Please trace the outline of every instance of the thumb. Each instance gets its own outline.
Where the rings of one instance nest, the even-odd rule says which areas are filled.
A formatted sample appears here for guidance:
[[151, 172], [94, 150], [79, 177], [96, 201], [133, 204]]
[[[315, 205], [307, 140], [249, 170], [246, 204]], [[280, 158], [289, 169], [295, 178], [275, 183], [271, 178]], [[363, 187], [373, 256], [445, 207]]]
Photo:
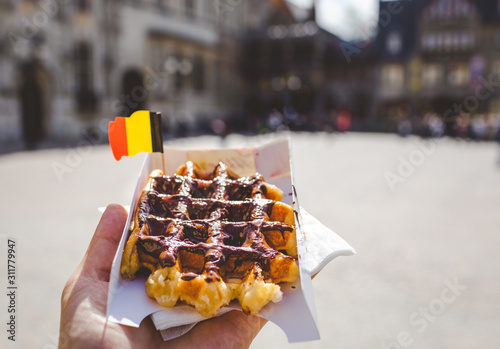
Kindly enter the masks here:
[[81, 275], [102, 281], [108, 281], [114, 256], [118, 247], [127, 218], [127, 212], [122, 205], [110, 204], [106, 209], [102, 216], [82, 262], [82, 266]]

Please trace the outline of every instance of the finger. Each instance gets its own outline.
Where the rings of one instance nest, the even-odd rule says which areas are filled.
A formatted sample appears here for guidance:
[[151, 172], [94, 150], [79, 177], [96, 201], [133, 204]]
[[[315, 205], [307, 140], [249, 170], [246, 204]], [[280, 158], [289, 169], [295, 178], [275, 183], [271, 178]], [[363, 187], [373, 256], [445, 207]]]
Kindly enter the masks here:
[[119, 244], [126, 221], [127, 217], [127, 212], [122, 205], [112, 204], [107, 207], [100, 220], [82, 263], [82, 276], [92, 277], [98, 280], [108, 281], [113, 259]]
[[248, 348], [253, 340], [262, 328], [267, 323], [266, 319], [253, 315], [246, 315], [240, 311], [231, 311], [222, 315], [199, 323], [188, 333], [171, 341], [165, 342], [169, 348], [174, 348], [197, 347], [202, 342], [204, 348]]

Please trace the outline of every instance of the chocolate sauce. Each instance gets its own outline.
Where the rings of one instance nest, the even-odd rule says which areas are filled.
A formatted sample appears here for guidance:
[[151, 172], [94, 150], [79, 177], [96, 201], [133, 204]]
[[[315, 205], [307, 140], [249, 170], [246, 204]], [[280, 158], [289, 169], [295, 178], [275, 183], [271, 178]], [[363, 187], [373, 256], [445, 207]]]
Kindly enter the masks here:
[[243, 278], [257, 262], [265, 273], [269, 269], [269, 260], [282, 253], [267, 246], [264, 233], [268, 231], [279, 231], [283, 237], [284, 233], [293, 231], [293, 227], [280, 222], [266, 221], [272, 210], [275, 201], [264, 199], [267, 191], [260, 173], [249, 177], [235, 178], [230, 176], [224, 164], [219, 164], [212, 175], [204, 178], [194, 178], [195, 174], [193, 166], [187, 163], [184, 169], [185, 176], [163, 176], [153, 177], [150, 186], [143, 194], [139, 203], [140, 221], [146, 223], [141, 225], [137, 244], [141, 253], [157, 258], [161, 267], [172, 267], [178, 259], [182, 280], [189, 281], [204, 273], [206, 282], [220, 281], [219, 273], [223, 278]]

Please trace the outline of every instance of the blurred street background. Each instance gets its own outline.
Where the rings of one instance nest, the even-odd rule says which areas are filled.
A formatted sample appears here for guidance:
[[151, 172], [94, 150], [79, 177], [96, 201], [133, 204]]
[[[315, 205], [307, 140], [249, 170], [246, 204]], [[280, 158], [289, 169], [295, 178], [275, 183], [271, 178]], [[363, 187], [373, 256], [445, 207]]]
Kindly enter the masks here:
[[[168, 145], [186, 147], [216, 147], [249, 146], [283, 135], [292, 136], [295, 176], [302, 205], [353, 245], [359, 255], [333, 261], [314, 281], [322, 340], [293, 346], [307, 348], [497, 348], [500, 338], [500, 261], [498, 255], [500, 218], [500, 2], [496, 0], [127, 0], [0, 0], [0, 259], [6, 260], [6, 238], [13, 237], [18, 241], [19, 312], [19, 347], [57, 348], [59, 299], [64, 283], [84, 253], [100, 216], [96, 208], [114, 202], [129, 204], [143, 155], [114, 162], [107, 141], [107, 124], [117, 116], [128, 116], [138, 109], [162, 112], [163, 138]], [[288, 347], [284, 333], [268, 323], [252, 347]], [[7, 297], [0, 297], [0, 323], [7, 319]], [[0, 278], [7, 281], [5, 267], [0, 267]]]
[[[332, 136], [326, 133], [294, 133], [292, 137], [294, 175], [301, 205], [352, 245], [359, 254], [333, 260], [313, 281], [321, 337], [320, 341], [289, 345], [283, 332], [273, 324], [267, 324], [254, 343], [253, 348], [407, 348], [497, 348], [500, 338], [500, 256], [497, 249], [500, 244], [500, 147], [493, 143], [476, 143], [446, 139], [424, 142], [417, 137], [401, 138], [395, 135], [350, 133]], [[0, 259], [5, 264], [0, 270], [0, 280], [6, 280], [6, 236], [17, 240], [18, 302], [18, 348], [54, 348], [57, 343], [61, 292], [64, 284], [83, 256], [100, 217], [97, 208], [113, 202], [129, 205], [144, 155], [114, 161], [108, 145], [90, 148], [55, 149], [2, 155], [0, 163], [2, 201], [0, 207], [1, 232]], [[168, 145], [183, 147], [195, 146], [212, 148], [220, 146], [221, 140], [213, 135], [172, 141]], [[254, 144], [271, 138], [230, 135], [224, 142], [228, 147]], [[6, 323], [7, 296], [0, 296], [0, 318]], [[72, 170], [61, 174], [53, 169], [55, 163], [66, 164]], [[402, 181], [394, 182], [390, 174], [401, 177]], [[3, 330], [0, 342], [8, 344]]]
[[495, 140], [500, 124], [500, 5], [497, 0], [342, 1], [338, 0], [212, 0], [129, 0], [125, 1], [57, 0], [1, 0], [0, 5], [0, 147], [11, 149], [9, 143], [18, 142], [25, 149], [36, 149], [48, 141], [72, 142], [86, 138], [117, 115], [126, 116], [139, 109], [159, 110], [163, 116], [165, 137], [177, 137], [190, 135], [239, 133], [254, 134], [285, 130], [317, 132], [358, 131], [397, 132], [403, 136], [415, 134], [425, 137], [445, 136], [483, 140]]

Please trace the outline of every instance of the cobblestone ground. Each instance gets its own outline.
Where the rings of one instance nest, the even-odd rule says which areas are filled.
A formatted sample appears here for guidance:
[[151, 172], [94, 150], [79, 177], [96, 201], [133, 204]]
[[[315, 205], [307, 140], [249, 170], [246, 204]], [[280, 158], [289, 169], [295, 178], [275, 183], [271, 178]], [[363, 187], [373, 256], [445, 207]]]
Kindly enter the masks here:
[[[347, 240], [358, 252], [357, 256], [339, 258], [331, 262], [313, 281], [321, 340], [307, 343], [289, 344], [283, 332], [273, 324], [267, 324], [253, 343], [252, 348], [458, 348], [498, 348], [500, 340], [500, 209], [500, 148], [495, 143], [477, 143], [445, 139], [424, 142], [416, 138], [402, 139], [392, 135], [362, 134], [293, 134], [292, 138], [294, 170], [301, 205]], [[61, 292], [64, 284], [83, 256], [100, 216], [97, 207], [113, 202], [129, 204], [143, 155], [115, 162], [107, 146], [89, 148], [44, 150], [0, 155], [0, 222], [1, 285], [6, 285], [6, 236], [14, 237], [17, 243], [18, 299], [18, 328], [16, 348], [55, 348], [57, 344]], [[172, 145], [203, 147], [220, 146], [220, 140], [212, 136], [172, 141]], [[3, 327], [0, 343], [6, 343], [7, 301], [6, 286], [1, 286], [0, 317]], [[257, 139], [230, 135], [224, 146], [251, 145]], [[64, 165], [67, 172], [58, 174], [54, 169]]]

